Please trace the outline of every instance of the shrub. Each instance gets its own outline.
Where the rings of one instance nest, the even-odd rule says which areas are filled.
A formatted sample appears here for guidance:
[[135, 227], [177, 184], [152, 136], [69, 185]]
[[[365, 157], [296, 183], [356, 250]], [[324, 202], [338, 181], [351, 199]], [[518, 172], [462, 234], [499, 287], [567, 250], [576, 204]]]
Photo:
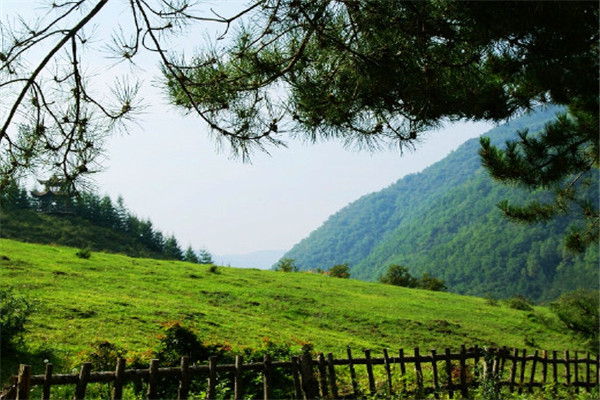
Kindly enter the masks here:
[[417, 287], [423, 289], [433, 291], [445, 291], [447, 288], [444, 281], [428, 274], [430, 273], [424, 273], [420, 279], [418, 280]]
[[[150, 356], [159, 360], [161, 366], [180, 366], [181, 356], [188, 356], [191, 364], [206, 364], [207, 360], [212, 356], [216, 357], [218, 364], [233, 364], [237, 355], [242, 355], [245, 363], [262, 362], [265, 354], [269, 354], [273, 360], [291, 359], [292, 355], [300, 355], [302, 350], [312, 349], [312, 345], [305, 343], [302, 349], [285, 344], [280, 345], [265, 337], [260, 346], [254, 347], [234, 348], [228, 343], [213, 343], [200, 340], [196, 333], [189, 327], [175, 321], [163, 325], [164, 329], [160, 336], [158, 345]], [[273, 384], [273, 398], [289, 398], [293, 395], [290, 391], [293, 386], [290, 375], [283, 370], [273, 369], [271, 377]], [[257, 398], [261, 396], [263, 387], [261, 371], [248, 370], [243, 372], [244, 388], [244, 398]], [[230, 391], [234, 377], [234, 372], [218, 372], [217, 398], [227, 398], [232, 397]], [[159, 398], [172, 398], [177, 392], [177, 382], [166, 378], [162, 378], [158, 394]], [[190, 385], [190, 398], [205, 398], [207, 387], [206, 380], [193, 380]], [[142, 395], [144, 389], [140, 386], [136, 388], [138, 395]]]
[[300, 269], [295, 265], [295, 260], [290, 258], [283, 258], [278, 262], [274, 269], [275, 271], [288, 272], [296, 272]]
[[91, 251], [89, 247], [85, 247], [87, 248], [80, 249], [76, 254], [77, 257], [84, 259], [89, 259], [91, 256]]
[[486, 304], [490, 306], [498, 306], [498, 300], [491, 295], [491, 293], [488, 293], [485, 298], [486, 300]]
[[399, 265], [390, 265], [385, 275], [379, 277], [379, 281], [383, 283], [398, 286], [413, 288], [417, 286], [418, 282], [416, 278], [415, 278], [409, 273], [407, 268]]
[[75, 359], [73, 367], [79, 367], [82, 362], [90, 362], [92, 365], [92, 369], [96, 371], [105, 371], [114, 370], [116, 366], [118, 358], [124, 358], [125, 351], [109, 341], [103, 340], [97, 340], [89, 345], [88, 349], [78, 353]]
[[25, 325], [29, 317], [34, 311], [34, 303], [22, 296], [15, 295], [13, 289], [0, 289], [0, 317], [1, 349], [5, 351], [14, 350], [15, 346], [21, 342], [23, 333], [26, 331]]
[[328, 274], [329, 272], [329, 276], [340, 278], [346, 278], [346, 279], [350, 277], [350, 271], [349, 264], [347, 263], [343, 263], [345, 264], [336, 265], [330, 268]]
[[531, 301], [525, 297], [521, 295], [517, 295], [512, 298], [506, 300], [506, 305], [507, 303], [508, 307], [513, 309], [525, 311], [533, 311], [533, 309]]

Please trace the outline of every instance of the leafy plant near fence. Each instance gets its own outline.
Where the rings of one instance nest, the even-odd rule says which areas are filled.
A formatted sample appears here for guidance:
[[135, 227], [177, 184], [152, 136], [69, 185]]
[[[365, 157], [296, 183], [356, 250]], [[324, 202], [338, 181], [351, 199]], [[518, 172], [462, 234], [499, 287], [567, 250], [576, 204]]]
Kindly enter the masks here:
[[33, 312], [35, 307], [35, 303], [23, 296], [16, 294], [14, 290], [10, 289], [0, 289], [0, 327], [1, 337], [0, 346], [2, 352], [12, 351], [17, 343], [22, 339], [22, 336], [25, 331], [25, 324], [30, 316]]

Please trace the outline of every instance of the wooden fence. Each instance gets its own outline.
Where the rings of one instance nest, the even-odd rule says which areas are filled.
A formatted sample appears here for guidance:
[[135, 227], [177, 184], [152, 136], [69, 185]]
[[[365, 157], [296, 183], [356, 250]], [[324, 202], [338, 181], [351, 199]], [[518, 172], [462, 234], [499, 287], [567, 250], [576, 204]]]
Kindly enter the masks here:
[[110, 398], [121, 399], [126, 384], [136, 382], [143, 386], [143, 397], [157, 400], [160, 387], [167, 378], [178, 384], [169, 398], [187, 399], [191, 382], [206, 382], [206, 398], [213, 399], [218, 396], [217, 390], [227, 385], [232, 390], [227, 398], [240, 399], [248, 396], [244, 391], [248, 384], [243, 378], [244, 371], [253, 371], [262, 377], [262, 392], [258, 396], [267, 399], [273, 398], [274, 383], [272, 377], [275, 370], [287, 376], [289, 397], [297, 399], [361, 398], [367, 395], [390, 395], [394, 393], [417, 397], [432, 394], [438, 399], [440, 393], [448, 393], [451, 399], [457, 393], [468, 399], [470, 391], [487, 381], [495, 390], [524, 391], [532, 392], [548, 384], [570, 387], [575, 391], [591, 389], [599, 385], [600, 366], [598, 355], [592, 357], [588, 351], [583, 358], [578, 352], [563, 351], [559, 358], [558, 352], [538, 351], [528, 355], [526, 350], [485, 348], [462, 348], [459, 353], [452, 353], [447, 347], [442, 354], [432, 350], [427, 354], [421, 354], [420, 348], [415, 348], [412, 355], [408, 355], [401, 349], [395, 356], [384, 350], [381, 358], [373, 358], [370, 350], [364, 350], [364, 357], [354, 358], [349, 347], [345, 358], [336, 360], [330, 352], [327, 356], [321, 353], [315, 359], [308, 353], [287, 361], [274, 361], [266, 354], [262, 362], [244, 363], [243, 357], [237, 356], [234, 364], [217, 364], [215, 357], [210, 357], [207, 365], [189, 365], [188, 357], [182, 357], [180, 367], [159, 367], [158, 360], [152, 360], [148, 369], [125, 369], [125, 360], [119, 358], [115, 371], [92, 372], [90, 363], [84, 363], [78, 374], [53, 374], [52, 364], [47, 364], [44, 375], [31, 375], [31, 366], [21, 365], [19, 375], [11, 377], [10, 384], [3, 389], [0, 399], [30, 399], [35, 388], [42, 399], [50, 399], [51, 387], [63, 385], [74, 387], [73, 399], [84, 399], [89, 383], [111, 384]]

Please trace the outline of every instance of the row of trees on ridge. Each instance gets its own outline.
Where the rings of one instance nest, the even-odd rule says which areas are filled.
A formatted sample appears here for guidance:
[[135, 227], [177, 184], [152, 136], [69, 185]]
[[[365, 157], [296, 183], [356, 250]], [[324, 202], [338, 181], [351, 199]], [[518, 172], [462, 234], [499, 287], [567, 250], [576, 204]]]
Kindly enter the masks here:
[[[184, 251], [174, 235], [165, 235], [153, 225], [152, 221], [148, 219], [141, 219], [128, 210], [121, 195], [115, 202], [107, 195], [103, 196], [90, 192], [80, 192], [70, 198], [69, 214], [63, 217], [69, 218], [74, 217], [82, 218], [96, 226], [106, 228], [124, 234], [133, 238], [145, 247], [154, 253], [159, 254], [164, 258], [197, 263], [209, 264], [213, 262], [212, 255], [204, 248], [196, 252], [190, 244]], [[30, 195], [28, 191], [13, 180], [0, 195], [0, 203], [3, 213], [21, 210], [30, 211], [39, 210], [38, 200]]]

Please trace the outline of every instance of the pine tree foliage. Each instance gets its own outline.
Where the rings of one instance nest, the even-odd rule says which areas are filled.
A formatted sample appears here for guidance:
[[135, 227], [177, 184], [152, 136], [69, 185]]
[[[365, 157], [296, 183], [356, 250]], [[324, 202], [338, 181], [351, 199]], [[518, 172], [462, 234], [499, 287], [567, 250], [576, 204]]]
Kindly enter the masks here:
[[200, 249], [198, 252], [198, 262], [202, 264], [212, 264], [214, 263], [212, 255], [208, 250], [204, 249]]
[[480, 154], [485, 167], [495, 179], [532, 190], [540, 188], [553, 190], [555, 194], [552, 198], [545, 201], [531, 200], [522, 205], [513, 205], [507, 200], [500, 202], [499, 206], [510, 219], [526, 223], [546, 222], [558, 215], [567, 215], [572, 214], [580, 216], [579, 222], [571, 226], [566, 237], [566, 247], [573, 251], [582, 252], [591, 244], [598, 242], [600, 230], [600, 216], [597, 204], [582, 196], [581, 187], [597, 184], [591, 171], [598, 168], [598, 159], [600, 152], [598, 137], [598, 112], [575, 112], [571, 114], [560, 114], [556, 121], [547, 124], [541, 132], [532, 136], [527, 130], [519, 132], [519, 139], [515, 141], [507, 141], [505, 150], [491, 145], [489, 138], [482, 138]]

